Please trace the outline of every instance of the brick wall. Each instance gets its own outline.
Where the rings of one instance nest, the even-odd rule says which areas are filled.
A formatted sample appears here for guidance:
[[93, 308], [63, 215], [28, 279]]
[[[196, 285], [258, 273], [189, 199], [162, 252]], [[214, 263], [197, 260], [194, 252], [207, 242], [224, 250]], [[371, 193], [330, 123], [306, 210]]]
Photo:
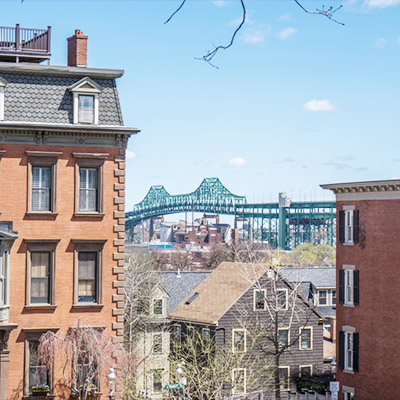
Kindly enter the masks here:
[[337, 329], [341, 330], [344, 325], [354, 326], [359, 334], [359, 371], [355, 373], [348, 373], [338, 370], [338, 379], [343, 386], [355, 387], [355, 399], [374, 400], [380, 399], [393, 400], [399, 399], [400, 387], [398, 364], [400, 353], [400, 338], [398, 334], [400, 327], [399, 311], [400, 307], [399, 285], [400, 277], [400, 248], [399, 244], [400, 228], [400, 200], [369, 200], [367, 201], [342, 201], [337, 203], [337, 211], [342, 210], [344, 205], [354, 205], [359, 211], [360, 243], [352, 245], [337, 244], [337, 269], [342, 269], [343, 264], [354, 265], [359, 271], [359, 286], [360, 294], [359, 305], [352, 307], [337, 304]]

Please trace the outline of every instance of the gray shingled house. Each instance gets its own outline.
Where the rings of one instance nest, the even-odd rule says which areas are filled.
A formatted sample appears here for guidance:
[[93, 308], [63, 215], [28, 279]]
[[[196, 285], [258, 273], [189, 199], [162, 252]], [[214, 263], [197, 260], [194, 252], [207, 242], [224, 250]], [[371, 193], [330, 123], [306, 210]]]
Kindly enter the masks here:
[[[224, 376], [225, 381], [220, 394], [243, 396], [262, 391], [265, 399], [273, 398], [275, 390], [279, 391], [282, 398], [287, 398], [289, 390], [294, 389], [293, 378], [307, 374], [323, 372], [323, 330], [324, 316], [297, 290], [301, 284], [293, 284], [283, 277], [280, 271], [267, 265], [234, 263], [223, 262], [208, 277], [186, 296], [183, 300], [168, 316], [173, 326], [180, 325], [179, 330], [174, 330], [172, 351], [177, 354], [177, 361], [187, 350], [181, 350], [192, 345], [195, 337], [209, 338], [214, 344], [214, 354], [223, 353], [226, 367], [228, 358], [236, 359], [236, 364], [232, 363], [232, 370]], [[193, 375], [190, 363], [194, 360], [202, 357], [192, 354], [186, 361], [186, 391], [198, 384], [191, 381]], [[204, 359], [200, 361], [205, 366]], [[218, 370], [218, 366], [213, 367]]]

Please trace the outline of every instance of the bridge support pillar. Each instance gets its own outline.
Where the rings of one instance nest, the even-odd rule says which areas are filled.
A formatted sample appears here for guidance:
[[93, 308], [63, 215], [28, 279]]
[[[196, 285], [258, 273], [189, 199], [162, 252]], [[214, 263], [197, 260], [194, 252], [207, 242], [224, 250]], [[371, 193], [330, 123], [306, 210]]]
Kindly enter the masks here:
[[279, 230], [278, 245], [280, 249], [286, 250], [287, 246], [287, 240], [286, 235], [287, 231], [286, 227], [287, 209], [290, 206], [291, 202], [287, 197], [287, 193], [279, 193]]

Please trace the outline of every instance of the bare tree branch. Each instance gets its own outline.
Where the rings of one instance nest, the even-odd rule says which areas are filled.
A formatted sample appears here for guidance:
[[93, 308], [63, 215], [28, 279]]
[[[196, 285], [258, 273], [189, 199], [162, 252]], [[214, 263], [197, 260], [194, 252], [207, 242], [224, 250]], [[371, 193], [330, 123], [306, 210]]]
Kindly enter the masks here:
[[170, 16], [164, 23], [165, 24], [167, 24], [181, 9], [184, 5], [186, 1], [187, 0], [183, 0], [181, 4]]
[[216, 68], [219, 69], [216, 65], [212, 64], [211, 61], [220, 49], [221, 50], [225, 50], [229, 48], [233, 45], [235, 38], [237, 34], [244, 24], [246, 19], [246, 8], [244, 2], [244, 0], [240, 0], [240, 1], [242, 8], [242, 19], [240, 23], [235, 30], [231, 38], [231, 40], [229, 44], [225, 46], [221, 45], [217, 46], [214, 50], [210, 51], [207, 52], [207, 54], [201, 57], [195, 57], [195, 59], [204, 61]]
[[344, 26], [345, 24], [333, 18], [334, 13], [341, 9], [343, 6], [341, 5], [335, 9], [333, 6], [332, 6], [327, 9], [326, 10], [324, 5], [323, 4], [322, 9], [316, 9], [316, 11], [311, 11], [305, 8], [298, 0], [294, 0], [299, 7], [304, 11], [309, 14], [317, 15], [321, 15], [326, 17], [336, 23], [340, 25]]

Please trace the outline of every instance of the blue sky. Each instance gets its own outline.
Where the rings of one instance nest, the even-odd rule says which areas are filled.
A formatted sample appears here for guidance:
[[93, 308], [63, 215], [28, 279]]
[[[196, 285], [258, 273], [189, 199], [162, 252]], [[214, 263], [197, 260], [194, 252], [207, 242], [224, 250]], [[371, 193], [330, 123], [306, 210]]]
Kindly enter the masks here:
[[[204, 177], [218, 177], [234, 193], [248, 196], [249, 201], [276, 201], [278, 192], [285, 191], [295, 200], [332, 199], [332, 195], [320, 189], [318, 184], [348, 181], [400, 178], [399, 90], [400, 40], [400, 0], [347, 1], [335, 16], [346, 25], [341, 26], [320, 16], [307, 15], [291, 0], [279, 1], [247, 0], [248, 20], [233, 47], [214, 58], [217, 69], [193, 58], [202, 55], [215, 44], [225, 44], [229, 39], [241, 10], [239, 1], [190, 0], [168, 25], [162, 24], [179, 4], [179, 0], [74, 1], [0, 0], [1, 25], [43, 28], [52, 25], [52, 65], [66, 65], [66, 39], [78, 28], [89, 36], [88, 67], [123, 68], [126, 75], [117, 81], [125, 124], [139, 128], [141, 133], [130, 139], [127, 166], [127, 210], [142, 199], [152, 184], [163, 184], [171, 194], [186, 193], [195, 190]], [[328, 1], [303, 1], [305, 7], [315, 9]]]

